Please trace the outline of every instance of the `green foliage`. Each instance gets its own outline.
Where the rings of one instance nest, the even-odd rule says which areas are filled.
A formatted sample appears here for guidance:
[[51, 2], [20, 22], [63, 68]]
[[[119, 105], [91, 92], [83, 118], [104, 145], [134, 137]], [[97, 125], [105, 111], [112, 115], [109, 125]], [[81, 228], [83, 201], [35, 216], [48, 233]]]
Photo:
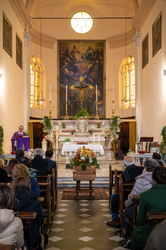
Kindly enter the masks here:
[[82, 107], [81, 108], [81, 109], [76, 111], [76, 113], [74, 117], [74, 119], [81, 118], [79, 117], [89, 118], [90, 116], [88, 112], [86, 111], [88, 110]]
[[45, 134], [49, 134], [52, 129], [51, 121], [50, 120], [48, 116], [44, 116], [43, 123], [44, 124], [43, 131]]
[[3, 149], [4, 135], [3, 128], [4, 127], [0, 126], [0, 156], [3, 155], [4, 151], [3, 153]]
[[110, 120], [110, 124], [111, 136], [115, 139], [119, 138], [118, 137], [118, 133], [120, 132], [120, 117], [118, 116], [113, 116], [115, 117], [111, 117]]
[[161, 131], [162, 141], [161, 142], [160, 149], [160, 153], [162, 157], [163, 161], [166, 157], [166, 126], [164, 126]]
[[67, 138], [63, 141], [67, 142], [71, 142], [70, 138]]

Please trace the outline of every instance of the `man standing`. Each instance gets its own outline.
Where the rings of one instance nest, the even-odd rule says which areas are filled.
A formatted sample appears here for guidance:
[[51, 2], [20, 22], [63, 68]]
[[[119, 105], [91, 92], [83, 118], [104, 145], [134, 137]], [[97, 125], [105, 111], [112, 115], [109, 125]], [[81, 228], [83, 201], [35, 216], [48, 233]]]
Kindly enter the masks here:
[[27, 136], [27, 135], [24, 131], [24, 126], [22, 125], [20, 125], [17, 132], [14, 133], [11, 139], [12, 145], [12, 152], [16, 152], [17, 148], [17, 138], [20, 136]]

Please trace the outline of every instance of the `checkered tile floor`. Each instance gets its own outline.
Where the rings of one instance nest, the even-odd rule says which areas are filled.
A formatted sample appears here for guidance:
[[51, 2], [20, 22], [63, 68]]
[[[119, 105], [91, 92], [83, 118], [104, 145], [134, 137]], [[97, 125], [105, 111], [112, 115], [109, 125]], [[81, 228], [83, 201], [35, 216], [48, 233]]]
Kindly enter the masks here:
[[121, 250], [126, 249], [122, 247], [125, 239], [119, 236], [119, 230], [106, 225], [106, 221], [111, 219], [111, 212], [109, 206], [109, 201], [101, 200], [72, 200], [68, 201], [64, 200], [61, 200], [62, 191], [58, 192], [59, 200], [55, 216], [52, 224], [52, 228], [51, 232], [49, 236], [49, 241], [47, 246], [47, 250]]

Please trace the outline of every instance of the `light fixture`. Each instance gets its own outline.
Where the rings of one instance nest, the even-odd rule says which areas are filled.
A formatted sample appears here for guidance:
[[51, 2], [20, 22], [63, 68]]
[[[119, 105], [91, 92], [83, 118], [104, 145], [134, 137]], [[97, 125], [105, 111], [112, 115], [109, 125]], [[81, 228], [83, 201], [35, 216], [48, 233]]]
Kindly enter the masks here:
[[0, 73], [0, 81], [2, 78], [2, 73]]
[[74, 31], [76, 31], [78, 33], [86, 33], [92, 28], [93, 24], [93, 20], [91, 16], [86, 12], [78, 12], [74, 14], [71, 19], [71, 25]]
[[43, 93], [41, 89], [40, 94], [40, 98], [39, 101], [41, 105], [45, 100], [44, 98], [43, 100]]

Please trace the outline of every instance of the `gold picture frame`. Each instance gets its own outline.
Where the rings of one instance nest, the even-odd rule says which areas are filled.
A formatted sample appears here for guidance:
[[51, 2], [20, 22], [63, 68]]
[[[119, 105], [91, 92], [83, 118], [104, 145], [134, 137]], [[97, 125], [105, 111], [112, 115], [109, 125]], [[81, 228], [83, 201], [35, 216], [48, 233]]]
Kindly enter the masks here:
[[3, 15], [3, 49], [8, 53], [11, 58], [12, 56], [12, 26], [9, 20], [5, 14], [4, 12]]
[[16, 62], [18, 66], [22, 69], [22, 42], [18, 35], [16, 33]]
[[147, 34], [143, 40], [142, 43], [142, 69], [148, 64], [149, 58], [148, 43], [149, 39], [149, 35]]
[[154, 57], [161, 48], [162, 46], [162, 12], [160, 12], [160, 13], [157, 17], [152, 26], [152, 56]]

